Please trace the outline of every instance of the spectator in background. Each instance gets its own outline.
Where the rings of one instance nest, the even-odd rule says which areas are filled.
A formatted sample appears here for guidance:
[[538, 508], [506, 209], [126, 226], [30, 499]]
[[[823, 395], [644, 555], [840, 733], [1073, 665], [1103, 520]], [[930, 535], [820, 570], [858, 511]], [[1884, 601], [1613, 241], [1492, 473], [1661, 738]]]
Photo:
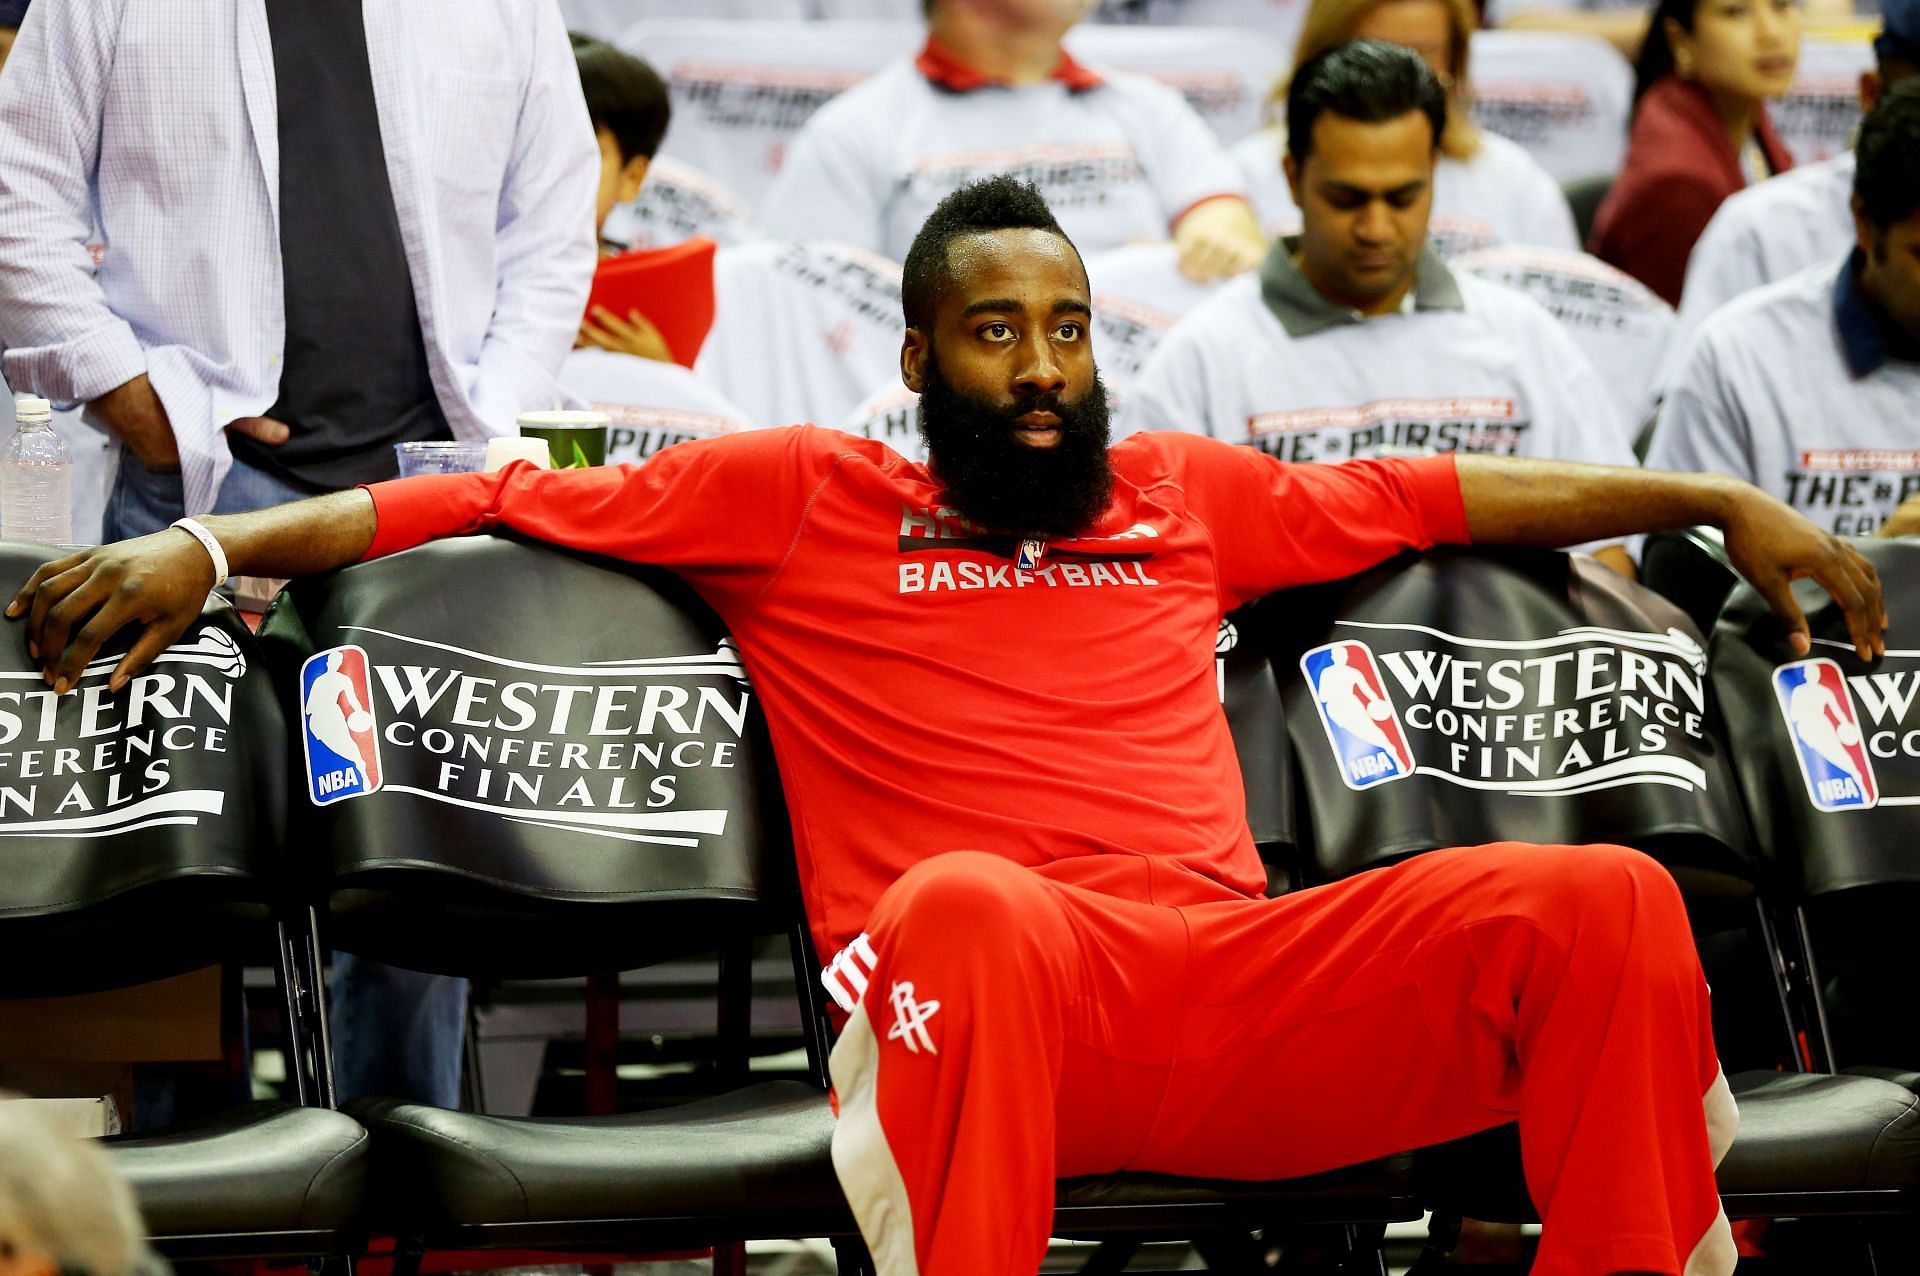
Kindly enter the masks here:
[[[1160, 344], [1136, 379], [1125, 422], [1130, 429], [1182, 429], [1252, 446], [1290, 462], [1336, 462], [1358, 457], [1455, 451], [1492, 453], [1630, 465], [1634, 460], [1613, 406], [1590, 363], [1543, 307], [1518, 292], [1451, 271], [1426, 241], [1435, 164], [1447, 116], [1446, 93], [1422, 59], [1402, 46], [1358, 40], [1326, 51], [1304, 63], [1289, 86], [1287, 175], [1303, 214], [1302, 234], [1277, 243], [1256, 276], [1234, 281], [1192, 311]], [[1631, 572], [1624, 550], [1612, 545], [1601, 551], [1609, 566]]]
[[1678, 304], [1691, 250], [1715, 211], [1733, 193], [1791, 167], [1792, 159], [1772, 128], [1764, 103], [1785, 93], [1792, 84], [1799, 51], [1802, 18], [1798, 0], [1660, 0], [1636, 68], [1635, 110], [1623, 170], [1597, 212], [1588, 250], [1640, 280], [1670, 304]]
[[[363, 8], [359, 0], [178, 0], [159, 6], [40, 0], [29, 11], [0, 88], [0, 337], [13, 390], [86, 403], [89, 418], [121, 440], [120, 467], [106, 513], [108, 539], [161, 530], [182, 514], [253, 509], [394, 474], [397, 441], [508, 432], [522, 408], [553, 405], [556, 372], [577, 332], [591, 274], [595, 147], [558, 11], [538, 0], [422, 0]], [[334, 965], [333, 1032], [340, 1088], [456, 1107], [466, 985], [339, 956]], [[110, 247], [96, 272], [86, 247], [96, 211]]]
[[[106, 535], [149, 532], [188, 512], [248, 509], [393, 474], [395, 441], [507, 432], [521, 408], [552, 405], [557, 367], [576, 332], [591, 268], [592, 140], [557, 13], [535, 0], [441, 0], [368, 10], [351, 0], [204, 1], [137, 6], [42, 0], [30, 9], [0, 89], [0, 339], [12, 388], [88, 404], [88, 417], [123, 443]], [[110, 248], [96, 271], [85, 247], [96, 208]]]
[[[1424, 59], [1449, 95], [1449, 113], [1434, 177], [1430, 231], [1448, 256], [1498, 244], [1520, 244], [1573, 250], [1579, 246], [1574, 220], [1560, 186], [1524, 148], [1509, 139], [1477, 128], [1470, 115], [1469, 44], [1477, 19], [1469, 0], [1314, 0], [1307, 13], [1294, 58], [1296, 68], [1333, 46], [1354, 39], [1380, 40], [1412, 49]], [[1231, 152], [1263, 223], [1274, 234], [1297, 233], [1301, 217], [1281, 168], [1286, 142], [1286, 122], [1278, 116], [1285, 103], [1288, 82], [1283, 77], [1269, 101], [1273, 124], [1238, 143]]]
[[0, 0], [0, 70], [4, 68], [30, 0]]
[[166, 1270], [144, 1244], [144, 1228], [132, 1192], [99, 1146], [63, 1132], [34, 1104], [0, 1093], [0, 1276], [134, 1276]]
[[931, 209], [950, 191], [979, 177], [1005, 172], [1037, 185], [1074, 241], [1088, 254], [1172, 233], [1183, 273], [1197, 281], [1238, 273], [1256, 265], [1265, 245], [1232, 165], [1206, 125], [1176, 91], [1137, 74], [1096, 72], [1071, 58], [1061, 41], [1086, 10], [1085, 0], [925, 0], [929, 39], [917, 58], [894, 64], [825, 105], [795, 137], [766, 203], [761, 228], [775, 237], [836, 239], [899, 261]]
[[1887, 93], [1860, 129], [1852, 204], [1856, 243], [1843, 262], [1830, 261], [1740, 296], [1703, 323], [1664, 402], [1647, 460], [1656, 469], [1717, 471], [1755, 483], [1830, 531], [1849, 535], [1870, 534], [1920, 489], [1920, 238], [1920, 82], [1910, 81]]
[[[672, 117], [668, 88], [649, 64], [609, 44], [575, 34], [571, 42], [600, 156], [595, 225], [601, 236], [602, 257], [575, 348], [563, 364], [559, 380], [566, 391], [610, 416], [609, 463], [637, 462], [674, 443], [748, 427], [744, 414], [690, 370], [714, 313], [713, 242], [701, 238], [657, 249], [610, 251], [603, 235], [613, 207], [637, 198]], [[671, 340], [648, 315], [649, 309], [670, 327]], [[601, 302], [605, 299], [621, 307], [618, 314]]]
[[[1693, 249], [1681, 298], [1679, 332], [1689, 333], [1720, 306], [1744, 292], [1838, 257], [1855, 240], [1855, 225], [1851, 205], [1855, 171], [1855, 154], [1850, 150], [1734, 194], [1716, 212]], [[1882, 0], [1882, 30], [1874, 41], [1875, 69], [1861, 73], [1859, 91], [1863, 114], [1870, 114], [1884, 92], [1920, 72], [1920, 0]]]

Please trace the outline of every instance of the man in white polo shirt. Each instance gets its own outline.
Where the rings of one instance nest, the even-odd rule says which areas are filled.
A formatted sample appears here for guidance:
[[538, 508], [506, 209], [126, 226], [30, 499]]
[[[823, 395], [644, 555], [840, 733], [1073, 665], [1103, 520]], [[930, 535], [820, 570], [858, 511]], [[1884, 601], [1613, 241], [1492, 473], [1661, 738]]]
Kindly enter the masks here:
[[[1159, 346], [1134, 383], [1124, 420], [1133, 429], [1178, 428], [1257, 447], [1286, 461], [1337, 462], [1358, 457], [1465, 451], [1632, 465], [1628, 435], [1590, 362], [1542, 306], [1516, 291], [1450, 270], [1426, 240], [1434, 164], [1447, 107], [1443, 89], [1417, 53], [1384, 42], [1355, 40], [1303, 63], [1290, 86], [1288, 175], [1303, 213], [1302, 235], [1276, 243], [1257, 276], [1234, 280], [1180, 322]], [[1610, 545], [1601, 556], [1618, 569], [1629, 567], [1623, 551]]]
[[1718, 471], [1752, 481], [1829, 530], [1842, 534], [1873, 534], [1905, 499], [1920, 490], [1920, 250], [1920, 81], [1910, 81], [1887, 94], [1861, 127], [1852, 202], [1857, 245], [1843, 263], [1831, 261], [1743, 295], [1703, 323], [1665, 400], [1647, 460], [1649, 468]]
[[[1690, 256], [1679, 312], [1677, 335], [1692, 333], [1711, 313], [1742, 293], [1834, 259], [1848, 250], [1856, 238], [1851, 206], [1856, 156], [1850, 150], [1820, 162], [1804, 165], [1733, 195], [1716, 212]], [[1874, 41], [1876, 69], [1861, 75], [1860, 96], [1863, 113], [1871, 113], [1883, 93], [1920, 72], [1920, 0], [1883, 0], [1881, 33]], [[1682, 343], [1675, 344], [1676, 357], [1683, 352]]]
[[1238, 273], [1256, 265], [1265, 245], [1234, 168], [1210, 130], [1177, 91], [1138, 74], [1093, 71], [1069, 56], [1060, 43], [1087, 7], [1083, 0], [927, 0], [928, 41], [916, 59], [893, 64], [821, 108], [794, 139], [763, 210], [762, 227], [773, 237], [837, 239], [899, 261], [931, 209], [949, 192], [977, 178], [1005, 172], [1037, 186], [1081, 251], [1092, 254], [1136, 240], [1174, 238], [1183, 272], [1197, 281]]

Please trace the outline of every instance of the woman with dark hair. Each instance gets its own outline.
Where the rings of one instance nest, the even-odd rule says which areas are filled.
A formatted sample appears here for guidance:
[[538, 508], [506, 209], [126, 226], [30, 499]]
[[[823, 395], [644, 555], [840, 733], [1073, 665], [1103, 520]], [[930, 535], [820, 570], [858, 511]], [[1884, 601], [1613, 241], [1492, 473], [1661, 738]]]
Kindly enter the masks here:
[[1634, 276], [1670, 303], [1678, 303], [1691, 249], [1720, 203], [1741, 188], [1791, 167], [1792, 159], [1768, 120], [1764, 102], [1783, 95], [1792, 83], [1800, 45], [1801, 17], [1799, 0], [1659, 0], [1636, 69], [1636, 98], [1629, 146], [1622, 172], [1598, 212], [1589, 246], [1594, 254]]

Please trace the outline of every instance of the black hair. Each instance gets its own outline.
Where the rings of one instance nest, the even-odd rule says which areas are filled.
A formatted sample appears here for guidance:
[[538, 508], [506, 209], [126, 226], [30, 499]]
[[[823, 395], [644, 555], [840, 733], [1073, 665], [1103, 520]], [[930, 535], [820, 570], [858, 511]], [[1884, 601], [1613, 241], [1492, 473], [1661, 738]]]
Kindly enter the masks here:
[[1036, 229], [1067, 238], [1037, 188], [1004, 174], [962, 185], [939, 202], [917, 233], [903, 262], [902, 303], [907, 326], [928, 331], [939, 296], [949, 282], [949, 247], [954, 240], [965, 235], [1011, 229]]
[[624, 161], [654, 157], [667, 130], [672, 113], [667, 85], [647, 62], [603, 41], [578, 34], [570, 35], [590, 120], [596, 129], [604, 127], [613, 135]]
[[1288, 88], [1286, 114], [1288, 152], [1298, 164], [1312, 153], [1312, 133], [1317, 120], [1325, 113], [1364, 123], [1383, 123], [1416, 111], [1427, 115], [1436, 147], [1447, 121], [1447, 93], [1424, 60], [1408, 48], [1375, 40], [1352, 40], [1324, 50], [1296, 68]]
[[1676, 66], [1674, 51], [1665, 22], [1670, 18], [1684, 31], [1692, 33], [1701, 0], [1656, 0], [1649, 22], [1648, 29], [1635, 65], [1634, 105], [1636, 110], [1642, 97], [1655, 82], [1675, 73]]
[[1887, 91], [1862, 123], [1855, 149], [1857, 160], [1853, 192], [1867, 221], [1882, 231], [1920, 211], [1920, 81], [1908, 80]]

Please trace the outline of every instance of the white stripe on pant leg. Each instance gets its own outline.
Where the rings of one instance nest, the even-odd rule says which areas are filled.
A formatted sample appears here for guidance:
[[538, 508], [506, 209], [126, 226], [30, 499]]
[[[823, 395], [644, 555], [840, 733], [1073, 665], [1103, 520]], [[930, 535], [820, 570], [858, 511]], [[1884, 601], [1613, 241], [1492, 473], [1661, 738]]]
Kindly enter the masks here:
[[[1725, 1213], [1722, 1207], [1688, 1258], [1682, 1276], [1731, 1276], [1737, 1264], [1737, 1251]], [[1717, 1167], [1732, 1144], [1738, 1127], [1738, 1110], [1723, 1070], [1718, 1072], [1703, 1098], [1703, 1106], [1713, 1166]]]
[[911, 1209], [904, 1183], [877, 1112], [877, 1043], [864, 1004], [854, 1011], [829, 1057], [830, 1070], [840, 1111], [831, 1142], [834, 1169], [880, 1276], [918, 1276]]
[[1709, 1139], [1712, 1164], [1717, 1168], [1734, 1142], [1739, 1123], [1738, 1109], [1723, 1070], [1719, 1070], [1703, 1098], [1703, 1107]]

